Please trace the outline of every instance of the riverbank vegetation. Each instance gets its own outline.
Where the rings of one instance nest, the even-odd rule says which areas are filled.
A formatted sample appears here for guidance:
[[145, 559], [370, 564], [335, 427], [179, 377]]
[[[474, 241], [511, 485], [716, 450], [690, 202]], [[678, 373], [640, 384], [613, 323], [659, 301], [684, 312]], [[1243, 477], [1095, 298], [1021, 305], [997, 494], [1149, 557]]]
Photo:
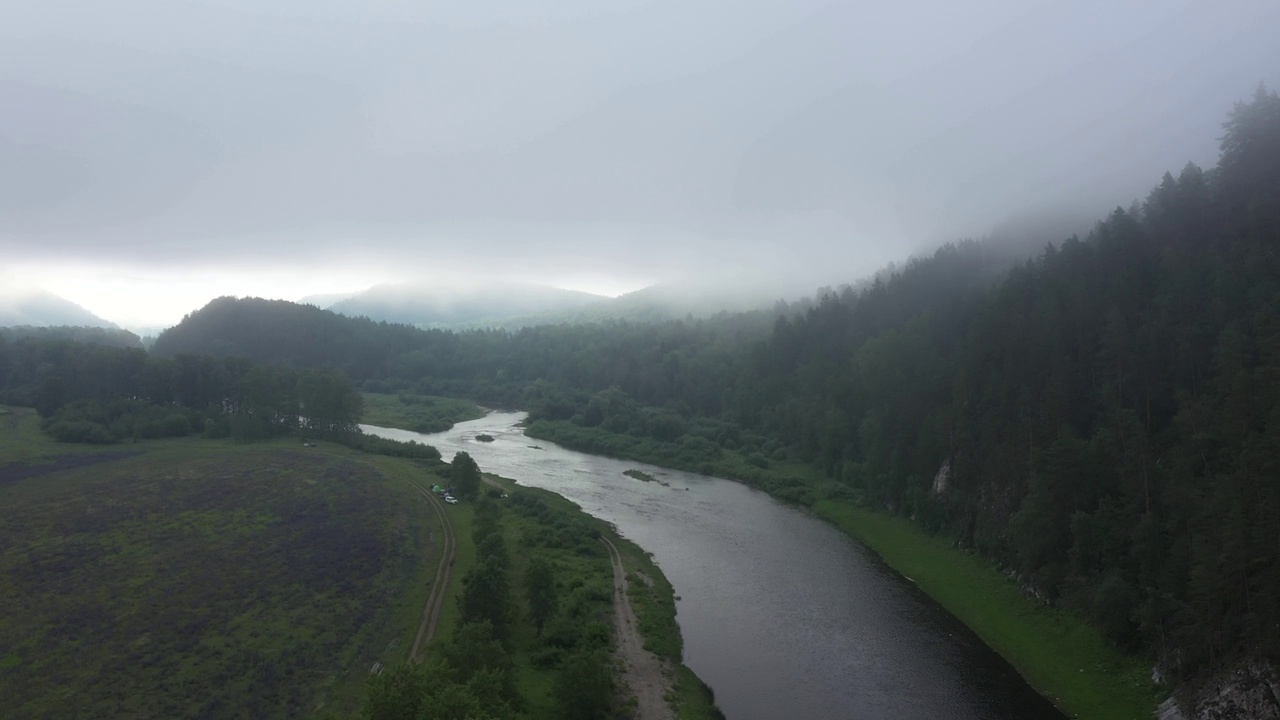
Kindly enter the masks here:
[[363, 400], [361, 422], [369, 425], [398, 428], [426, 434], [446, 431], [456, 423], [483, 417], [484, 411], [472, 402], [450, 398], [403, 393], [393, 394], [366, 393], [362, 394]]
[[506, 483], [503, 490], [487, 486], [476, 502], [450, 508], [459, 542], [454, 607], [441, 619], [440, 641], [429, 650], [423, 665], [400, 664], [372, 680], [363, 715], [370, 720], [423, 716], [466, 717], [476, 720], [515, 718], [579, 718], [583, 720], [618, 716], [627, 712], [628, 700], [611, 653], [614, 632], [609, 620], [613, 612], [612, 568], [601, 536], [609, 537], [621, 550], [626, 566], [638, 581], [631, 588], [647, 647], [667, 661], [673, 674], [672, 704], [678, 718], [694, 720], [719, 718], [708, 689], [680, 663], [680, 639], [671, 587], [643, 550], [617, 537], [608, 525], [585, 514], [576, 505], [553, 493]]
[[[503, 491], [481, 483], [479, 468], [462, 452], [448, 465], [434, 456], [414, 459], [358, 454], [335, 442], [301, 447], [285, 438], [249, 444], [196, 437], [137, 442], [112, 450], [57, 442], [39, 429], [40, 419], [32, 410], [4, 407], [0, 415], [0, 500], [7, 509], [0, 536], [0, 595], [15, 600], [0, 622], [0, 698], [9, 717], [86, 716], [193, 717], [211, 714], [271, 718], [318, 712], [325, 718], [398, 718], [414, 708], [475, 718], [602, 718], [624, 711], [628, 702], [611, 655], [612, 569], [600, 536], [613, 538], [636, 582], [631, 589], [643, 632], [674, 674], [672, 705], [681, 719], [717, 718], [709, 692], [680, 662], [680, 641], [671, 587], [646, 554], [557, 494], [507, 484]], [[475, 480], [464, 504], [445, 507], [457, 539], [454, 574], [444, 598], [436, 639], [421, 666], [408, 661], [441, 550], [441, 528], [416, 487], [447, 483], [466, 485]]]
[[892, 568], [912, 581], [1020, 671], [1032, 685], [1072, 717], [1121, 720], [1149, 717], [1159, 696], [1150, 683], [1150, 665], [1141, 658], [1118, 650], [1104, 635], [1069, 609], [1052, 607], [1028, 598], [1023, 589], [981, 556], [956, 549], [951, 541], [925, 532], [906, 519], [862, 508], [846, 500], [823, 500], [814, 504], [814, 512], [873, 550]]

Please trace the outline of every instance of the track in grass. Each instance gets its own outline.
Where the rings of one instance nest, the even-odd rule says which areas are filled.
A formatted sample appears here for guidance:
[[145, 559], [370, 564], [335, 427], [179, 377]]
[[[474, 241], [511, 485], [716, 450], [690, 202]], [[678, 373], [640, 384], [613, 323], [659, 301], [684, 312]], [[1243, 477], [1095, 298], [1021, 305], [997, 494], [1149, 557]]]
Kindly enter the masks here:
[[420, 651], [432, 642], [448, 586], [455, 557], [456, 543], [454, 531], [446, 510], [441, 500], [417, 481], [409, 481], [426, 499], [433, 507], [440, 519], [444, 536], [443, 551], [430, 594], [424, 608], [421, 622], [410, 653], [410, 660], [415, 662], [419, 660]]
[[631, 693], [637, 700], [637, 720], [672, 720], [675, 716], [667, 699], [672, 690], [670, 675], [660, 658], [644, 648], [644, 639], [640, 633], [638, 620], [630, 604], [626, 571], [617, 548], [608, 538], [602, 536], [598, 539], [607, 547], [613, 569], [614, 607], [617, 652], [625, 667], [623, 679]]

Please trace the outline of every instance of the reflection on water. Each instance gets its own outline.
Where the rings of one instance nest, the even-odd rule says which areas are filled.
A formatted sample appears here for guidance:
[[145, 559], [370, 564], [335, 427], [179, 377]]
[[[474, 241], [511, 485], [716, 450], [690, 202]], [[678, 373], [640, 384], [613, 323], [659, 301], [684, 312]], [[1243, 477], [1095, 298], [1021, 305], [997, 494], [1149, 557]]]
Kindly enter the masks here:
[[[365, 426], [365, 431], [396, 439], [416, 439], [437, 446], [446, 459], [465, 449], [485, 471], [558, 492], [614, 526], [653, 555], [675, 589], [687, 664], [714, 689], [718, 704], [730, 720], [817, 719], [1049, 719], [1065, 717], [1026, 685], [1009, 666], [924, 595], [830, 525], [742, 485], [729, 481], [566, 450], [546, 441], [526, 438], [517, 425], [524, 413], [491, 413], [486, 418], [459, 424], [448, 432], [430, 435]], [[622, 475], [633, 467], [669, 483], [670, 487]], [[476, 442], [479, 432], [494, 436], [494, 442]]]

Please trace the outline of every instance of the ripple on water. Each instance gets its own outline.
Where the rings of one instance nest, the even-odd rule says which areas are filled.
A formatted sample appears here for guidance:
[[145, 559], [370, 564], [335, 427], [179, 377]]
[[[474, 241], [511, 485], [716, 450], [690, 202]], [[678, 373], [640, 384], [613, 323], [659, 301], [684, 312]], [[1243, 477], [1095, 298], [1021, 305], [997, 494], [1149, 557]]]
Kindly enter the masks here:
[[[415, 439], [435, 445], [447, 459], [460, 449], [469, 452], [484, 470], [561, 493], [651, 552], [676, 590], [687, 664], [715, 690], [717, 702], [730, 720], [773, 720], [777, 718], [887, 720], [1007, 720], [1064, 718], [996, 655], [922, 593], [831, 526], [741, 484], [637, 463], [576, 453], [539, 439], [535, 451], [516, 425], [523, 413], [491, 413], [488, 417], [458, 425], [446, 433], [427, 435], [369, 427], [365, 430], [394, 439]], [[671, 488], [621, 475], [632, 468], [663, 476]], [[473, 442], [475, 433], [495, 435], [493, 443]]]

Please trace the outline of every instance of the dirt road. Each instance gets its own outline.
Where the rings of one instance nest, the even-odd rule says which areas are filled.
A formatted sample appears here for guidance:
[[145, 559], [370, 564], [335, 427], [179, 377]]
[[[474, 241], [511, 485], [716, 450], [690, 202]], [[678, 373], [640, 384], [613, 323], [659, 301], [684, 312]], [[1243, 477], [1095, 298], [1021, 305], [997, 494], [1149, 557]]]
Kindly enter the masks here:
[[431, 588], [431, 592], [424, 607], [422, 619], [409, 656], [411, 661], [418, 661], [422, 650], [432, 642], [450, 578], [456, 550], [456, 542], [453, 528], [444, 505], [439, 498], [419, 483], [411, 481], [414, 487], [422, 494], [435, 510], [440, 520], [444, 538], [440, 564]]
[[637, 619], [629, 601], [626, 573], [616, 547], [606, 538], [600, 537], [601, 541], [607, 546], [613, 567], [614, 583], [614, 621], [616, 644], [615, 656], [625, 665], [624, 681], [632, 694], [637, 698], [636, 720], [674, 720], [674, 713], [666, 698], [672, 684], [671, 675], [662, 660], [643, 648], [643, 639], [639, 632]]

